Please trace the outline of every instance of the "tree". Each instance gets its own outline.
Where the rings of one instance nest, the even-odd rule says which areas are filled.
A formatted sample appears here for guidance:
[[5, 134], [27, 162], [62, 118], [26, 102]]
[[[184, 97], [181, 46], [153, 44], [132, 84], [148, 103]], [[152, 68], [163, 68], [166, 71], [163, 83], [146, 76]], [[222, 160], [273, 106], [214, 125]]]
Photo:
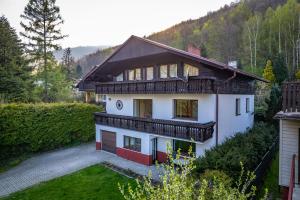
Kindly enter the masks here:
[[79, 78], [82, 76], [82, 68], [79, 63], [76, 67], [76, 77]]
[[288, 78], [288, 71], [286, 66], [285, 65], [284, 58], [283, 54], [277, 54], [273, 59], [273, 66], [274, 64], [273, 72], [274, 72], [277, 83], [281, 84], [282, 82]]
[[62, 62], [63, 70], [66, 74], [66, 78], [69, 80], [71, 80], [72, 79], [74, 74], [74, 70], [73, 65], [75, 64], [74, 59], [71, 54], [71, 50], [69, 47], [65, 49], [63, 53]]
[[27, 51], [32, 59], [34, 61], [38, 63], [43, 62], [43, 72], [44, 76], [43, 79], [44, 85], [43, 100], [47, 102], [49, 100], [48, 97], [48, 60], [53, 57], [52, 51], [61, 48], [56, 42], [66, 37], [66, 35], [62, 35], [59, 27], [63, 22], [63, 21], [59, 12], [59, 8], [55, 4], [55, 0], [29, 0], [29, 2], [25, 8], [24, 13], [20, 16], [25, 20], [20, 23], [23, 28], [24, 28], [24, 32], [19, 33], [26, 39], [26, 43]]
[[126, 192], [124, 186], [119, 185], [119, 188], [123, 196], [126, 200], [146, 200], [144, 199], [153, 200], [162, 199], [175, 200], [179, 199], [184, 200], [223, 200], [224, 198], [232, 200], [246, 200], [254, 197], [255, 193], [255, 188], [253, 185], [247, 193], [247, 190], [255, 176], [253, 173], [244, 174], [244, 170], [242, 166], [242, 170], [241, 175], [237, 183], [236, 187], [232, 187], [222, 181], [223, 173], [221, 179], [213, 178], [213, 181], [205, 179], [199, 180], [195, 179], [192, 175], [195, 166], [194, 162], [196, 157], [191, 153], [192, 149], [190, 146], [189, 154], [190, 158], [185, 158], [177, 163], [176, 167], [174, 163], [175, 160], [180, 160], [180, 149], [177, 153], [175, 159], [173, 157], [169, 146], [168, 149], [168, 154], [169, 164], [163, 164], [157, 167], [162, 170], [162, 175], [160, 177], [161, 184], [152, 185], [151, 174], [141, 182], [137, 180], [137, 186], [134, 190], [129, 184]]
[[30, 101], [30, 93], [32, 89], [31, 72], [31, 68], [26, 61], [23, 56], [23, 47], [17, 35], [15, 30], [11, 27], [7, 19], [3, 15], [0, 18], [0, 80], [0, 102], [13, 102], [18, 101], [26, 102]]
[[273, 73], [273, 69], [271, 60], [268, 60], [264, 69], [263, 73], [263, 77], [267, 80], [268, 80], [272, 83], [276, 82], [275, 81], [275, 74]]

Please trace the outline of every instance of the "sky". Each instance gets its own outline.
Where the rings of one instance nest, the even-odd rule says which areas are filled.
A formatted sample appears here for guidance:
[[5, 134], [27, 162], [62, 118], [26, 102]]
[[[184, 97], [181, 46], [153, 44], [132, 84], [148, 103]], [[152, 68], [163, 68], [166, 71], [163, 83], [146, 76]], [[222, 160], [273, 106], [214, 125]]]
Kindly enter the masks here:
[[[64, 47], [87, 46], [110, 45], [108, 46], [117, 45], [123, 43], [126, 39], [132, 35], [142, 36], [161, 31], [184, 20], [195, 19], [205, 15], [210, 11], [215, 11], [226, 4], [230, 4], [233, 0], [56, 0], [56, 4], [60, 7], [60, 11], [65, 23], [61, 26], [63, 34], [68, 34], [69, 36], [59, 43]], [[28, 0], [0, 0], [0, 15], [5, 15], [8, 19], [10, 23], [18, 32], [22, 31], [20, 24], [21, 19], [20, 16], [23, 12]]]

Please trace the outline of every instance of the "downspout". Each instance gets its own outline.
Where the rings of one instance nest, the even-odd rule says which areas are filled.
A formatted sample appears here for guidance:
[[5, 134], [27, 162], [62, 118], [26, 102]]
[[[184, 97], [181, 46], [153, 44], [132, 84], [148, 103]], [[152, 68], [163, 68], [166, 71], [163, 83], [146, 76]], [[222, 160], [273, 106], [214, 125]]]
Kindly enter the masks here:
[[[218, 146], [219, 130], [219, 125], [218, 127], [219, 119], [219, 90], [220, 86], [218, 85], [217, 84], [216, 97], [216, 146]], [[228, 82], [236, 77], [236, 71], [234, 71], [234, 74], [230, 77], [221, 83], [224, 84]]]

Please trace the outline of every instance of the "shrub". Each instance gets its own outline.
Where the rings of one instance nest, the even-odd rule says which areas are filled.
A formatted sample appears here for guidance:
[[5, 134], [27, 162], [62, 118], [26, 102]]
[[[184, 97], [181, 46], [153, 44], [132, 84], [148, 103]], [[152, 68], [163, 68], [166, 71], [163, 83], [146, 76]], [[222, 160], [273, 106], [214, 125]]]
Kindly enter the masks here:
[[209, 150], [205, 152], [204, 156], [197, 159], [196, 162], [196, 172], [200, 173], [204, 173], [207, 169], [214, 170], [219, 170], [223, 171], [231, 177], [236, 180], [239, 174], [240, 168], [240, 162], [242, 162], [247, 170], [253, 171], [260, 162], [265, 153], [268, 151], [275, 138], [277, 135], [275, 128], [264, 123], [260, 121], [260, 123], [255, 124], [253, 128], [249, 130], [245, 133], [237, 133], [234, 137], [227, 139], [224, 143]]
[[102, 108], [98, 106], [86, 104], [72, 103], [68, 104], [64, 103], [55, 104], [8, 104], [0, 105], [0, 161], [13, 157], [19, 156], [25, 153], [30, 153], [44, 151], [53, 149], [67, 145], [89, 141], [94, 138], [94, 126], [93, 113], [102, 110]]

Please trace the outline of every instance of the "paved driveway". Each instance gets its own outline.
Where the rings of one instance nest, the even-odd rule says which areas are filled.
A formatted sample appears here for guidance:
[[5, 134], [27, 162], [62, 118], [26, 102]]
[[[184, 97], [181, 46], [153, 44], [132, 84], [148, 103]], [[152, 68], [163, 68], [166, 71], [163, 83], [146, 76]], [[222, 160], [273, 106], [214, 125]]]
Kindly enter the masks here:
[[8, 195], [11, 193], [24, 189], [38, 183], [71, 173], [92, 165], [105, 161], [113, 164], [119, 167], [129, 169], [141, 175], [147, 175], [149, 170], [153, 171], [154, 177], [157, 177], [155, 166], [147, 166], [123, 159], [113, 154], [107, 152], [95, 150], [95, 143], [87, 144], [69, 148], [46, 153], [35, 156], [23, 162], [19, 165], [6, 172], [0, 174], [0, 197]]

